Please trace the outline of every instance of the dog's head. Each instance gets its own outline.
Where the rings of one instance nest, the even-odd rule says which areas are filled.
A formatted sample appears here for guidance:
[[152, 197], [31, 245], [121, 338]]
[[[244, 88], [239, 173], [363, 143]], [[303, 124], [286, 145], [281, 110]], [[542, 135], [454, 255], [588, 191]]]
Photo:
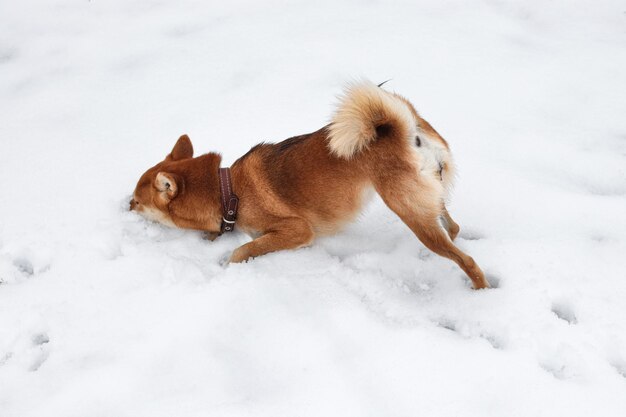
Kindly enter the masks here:
[[138, 182], [130, 202], [130, 209], [149, 219], [168, 226], [214, 231], [219, 231], [219, 224], [220, 214], [209, 202], [219, 198], [218, 182], [216, 178], [221, 158], [218, 154], [210, 153], [193, 159], [193, 147], [188, 135], [183, 135], [178, 140], [172, 150], [165, 159], [146, 171], [141, 177]]

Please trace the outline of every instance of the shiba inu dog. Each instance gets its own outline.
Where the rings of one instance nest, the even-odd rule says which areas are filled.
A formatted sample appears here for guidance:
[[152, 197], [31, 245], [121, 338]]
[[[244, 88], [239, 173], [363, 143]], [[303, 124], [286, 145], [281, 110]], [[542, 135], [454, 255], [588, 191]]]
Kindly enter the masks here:
[[252, 148], [228, 169], [220, 169], [221, 155], [210, 152], [194, 158], [192, 143], [186, 135], [181, 136], [168, 156], [141, 176], [129, 208], [150, 219], [170, 226], [207, 231], [215, 236], [236, 227], [255, 239], [234, 250], [228, 262], [242, 262], [270, 252], [310, 245], [316, 236], [332, 234], [357, 216], [371, 190], [377, 192], [385, 203], [408, 226], [424, 245], [434, 252], [455, 261], [471, 280], [475, 289], [490, 287], [482, 271], [473, 259], [456, 247], [453, 242], [460, 229], [448, 213], [445, 202], [454, 177], [454, 165], [447, 142], [422, 118], [407, 99], [367, 81], [347, 85], [330, 123], [316, 132], [290, 138], [278, 143], [261, 143]]

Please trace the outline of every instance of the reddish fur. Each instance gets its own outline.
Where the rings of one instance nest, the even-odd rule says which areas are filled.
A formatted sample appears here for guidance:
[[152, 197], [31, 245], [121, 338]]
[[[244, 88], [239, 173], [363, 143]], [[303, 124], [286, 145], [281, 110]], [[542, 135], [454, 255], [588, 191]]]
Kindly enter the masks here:
[[[229, 262], [241, 262], [273, 251], [296, 248], [310, 244], [316, 236], [335, 232], [359, 213], [362, 203], [362, 197], [367, 188], [373, 187], [387, 204], [429, 249], [456, 262], [471, 279], [475, 288], [486, 288], [488, 284], [482, 272], [473, 259], [458, 249], [452, 242], [459, 230], [458, 225], [452, 220], [430, 178], [418, 176], [407, 140], [394, 129], [376, 128], [379, 137], [351, 158], [342, 158], [334, 155], [328, 148], [328, 126], [315, 132], [292, 138], [276, 144], [259, 144], [231, 166], [233, 190], [241, 199], [236, 227], [258, 238], [234, 250]], [[211, 153], [193, 158], [193, 148], [188, 137], [183, 135], [165, 160], [148, 170], [139, 180], [130, 209], [142, 212], [157, 209], [164, 221], [171, 221], [178, 227], [205, 231], [215, 234], [219, 232], [222, 218], [219, 187], [218, 170], [221, 158], [218, 154]], [[421, 118], [405, 98], [423, 131], [447, 144], [427, 122]], [[175, 182], [176, 191], [156, 183], [159, 172], [168, 174], [167, 178]]]

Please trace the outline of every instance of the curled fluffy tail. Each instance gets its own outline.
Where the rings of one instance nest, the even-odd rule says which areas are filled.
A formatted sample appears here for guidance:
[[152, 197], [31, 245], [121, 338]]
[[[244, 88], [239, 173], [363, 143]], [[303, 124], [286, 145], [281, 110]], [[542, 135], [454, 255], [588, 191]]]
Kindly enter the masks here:
[[400, 97], [386, 91], [369, 81], [363, 81], [356, 83], [349, 84], [339, 98], [340, 100], [329, 127], [329, 146], [332, 153], [339, 157], [349, 159], [368, 146], [371, 142], [384, 137], [399, 137], [411, 140], [415, 136], [417, 122], [412, 110], [407, 102]]

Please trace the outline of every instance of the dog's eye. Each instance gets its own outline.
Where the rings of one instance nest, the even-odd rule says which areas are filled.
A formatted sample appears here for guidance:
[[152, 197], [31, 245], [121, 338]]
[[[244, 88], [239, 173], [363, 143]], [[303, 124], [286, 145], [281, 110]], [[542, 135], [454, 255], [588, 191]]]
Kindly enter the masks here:
[[416, 136], [415, 139], [416, 146], [419, 147], [421, 146], [421, 140], [419, 136]]

